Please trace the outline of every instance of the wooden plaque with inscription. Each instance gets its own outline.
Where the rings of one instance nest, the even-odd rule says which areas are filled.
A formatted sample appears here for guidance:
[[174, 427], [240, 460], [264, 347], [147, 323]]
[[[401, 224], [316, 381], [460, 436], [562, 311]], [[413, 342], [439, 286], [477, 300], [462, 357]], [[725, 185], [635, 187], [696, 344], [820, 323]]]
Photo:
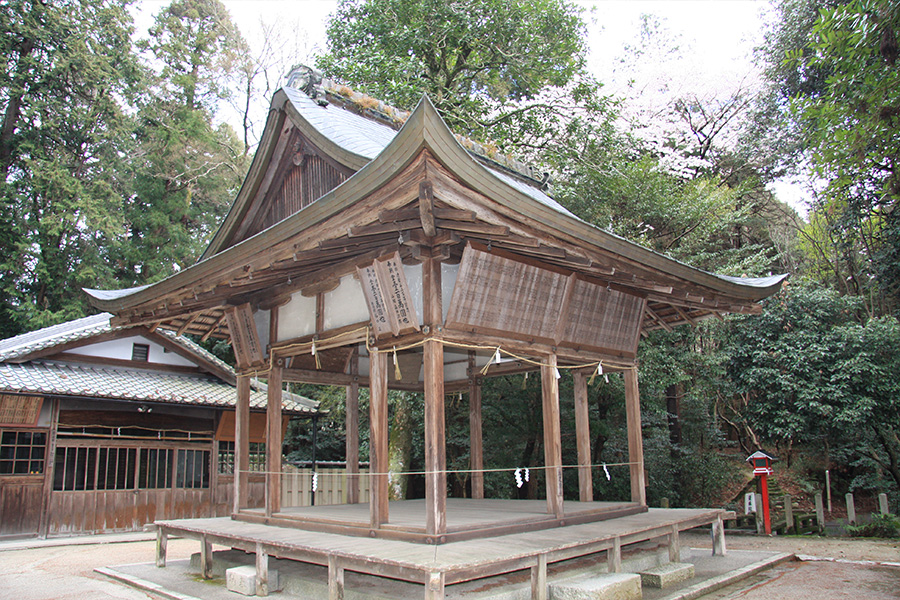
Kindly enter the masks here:
[[419, 330], [419, 320], [413, 304], [399, 254], [395, 253], [390, 256], [376, 260], [371, 265], [357, 269], [369, 310], [374, 332], [376, 337], [390, 333], [397, 335]]
[[249, 304], [243, 304], [225, 312], [238, 367], [245, 368], [265, 365], [264, 351], [261, 345], [253, 316], [252, 310]]

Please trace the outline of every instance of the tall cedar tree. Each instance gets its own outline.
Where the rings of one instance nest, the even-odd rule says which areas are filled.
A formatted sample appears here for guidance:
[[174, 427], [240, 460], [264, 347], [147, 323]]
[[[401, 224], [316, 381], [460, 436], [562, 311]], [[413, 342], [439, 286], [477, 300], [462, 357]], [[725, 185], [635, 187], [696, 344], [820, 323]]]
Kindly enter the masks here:
[[109, 249], [122, 227], [121, 182], [119, 175], [127, 143], [128, 119], [124, 116], [121, 101], [130, 98], [141, 73], [131, 47], [131, 22], [126, 0], [10, 0], [0, 4], [0, 55], [5, 64], [0, 71], [0, 203], [0, 294], [0, 338], [82, 315], [87, 308], [80, 287], [112, 285]]

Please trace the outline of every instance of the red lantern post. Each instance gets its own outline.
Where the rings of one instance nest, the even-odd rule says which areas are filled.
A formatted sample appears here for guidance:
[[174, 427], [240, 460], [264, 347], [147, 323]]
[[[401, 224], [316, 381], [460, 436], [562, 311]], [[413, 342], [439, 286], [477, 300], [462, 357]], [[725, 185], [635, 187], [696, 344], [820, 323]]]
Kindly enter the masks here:
[[762, 499], [762, 505], [765, 533], [771, 536], [771, 522], [770, 518], [768, 493], [767, 476], [772, 474], [771, 463], [772, 458], [761, 451], [757, 451], [747, 458], [747, 460], [753, 468], [753, 474], [760, 476], [760, 484]]

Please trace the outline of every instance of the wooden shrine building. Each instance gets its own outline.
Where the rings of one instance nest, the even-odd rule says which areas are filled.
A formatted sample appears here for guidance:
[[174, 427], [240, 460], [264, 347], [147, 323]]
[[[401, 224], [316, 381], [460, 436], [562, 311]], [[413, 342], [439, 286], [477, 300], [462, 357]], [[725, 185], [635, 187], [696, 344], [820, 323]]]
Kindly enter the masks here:
[[[757, 313], [757, 302], [777, 291], [783, 278], [749, 279], [720, 276], [697, 270], [581, 221], [546, 194], [538, 173], [450, 132], [427, 97], [409, 114], [325, 80], [309, 69], [298, 69], [273, 99], [266, 128], [249, 174], [221, 228], [198, 263], [152, 286], [118, 292], [91, 292], [95, 306], [115, 314], [115, 324], [170, 329], [231, 339], [238, 360], [237, 447], [233, 523], [283, 527], [282, 539], [312, 531], [396, 541], [443, 544], [587, 523], [629, 515], [639, 523], [646, 506], [636, 351], [642, 331], [690, 323], [729, 312]], [[247, 415], [250, 376], [268, 379], [269, 440], [280, 436], [282, 382], [293, 381], [347, 386], [347, 462], [352, 482], [358, 458], [358, 388], [370, 389], [370, 500], [367, 510], [350, 491], [348, 505], [283, 511], [279, 505], [278, 444], [268, 444], [268, 490], [264, 509], [247, 508]], [[545, 507], [484, 499], [480, 391], [483, 376], [539, 370], [543, 389]], [[593, 502], [587, 408], [587, 380], [599, 368], [625, 377], [631, 498], [624, 503]], [[388, 388], [424, 393], [425, 500], [388, 503]], [[470, 402], [471, 499], [447, 499], [444, 405], [446, 393], [468, 390]], [[558, 370], [574, 369], [580, 492], [578, 501], [563, 499]], [[185, 524], [167, 529], [240, 545], [250, 539]], [[425, 582], [436, 599], [454, 578], [422, 566], [427, 576], [392, 574]], [[351, 562], [358, 571], [388, 560], [376, 554]], [[493, 567], [468, 570], [468, 578], [511, 566], [497, 559]], [[301, 560], [329, 561], [304, 549]]]
[[[158, 519], [228, 516], [232, 506], [236, 375], [229, 366], [192, 341], [174, 332], [140, 326], [110, 326], [110, 314], [99, 314], [52, 326], [0, 341], [0, 536], [49, 536], [138, 530]], [[253, 381], [250, 392], [250, 436], [254, 472], [249, 478], [249, 504], [262, 507], [265, 495], [260, 456], [265, 441], [267, 392], [264, 385]], [[317, 412], [317, 402], [296, 395], [284, 394], [282, 432], [289, 417], [311, 416]]]

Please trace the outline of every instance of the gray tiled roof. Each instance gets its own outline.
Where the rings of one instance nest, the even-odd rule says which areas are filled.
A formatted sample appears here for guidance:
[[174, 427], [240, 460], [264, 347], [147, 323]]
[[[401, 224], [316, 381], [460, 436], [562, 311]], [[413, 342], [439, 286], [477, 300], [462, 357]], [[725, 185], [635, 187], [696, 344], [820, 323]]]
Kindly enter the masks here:
[[[393, 139], [397, 132], [389, 126], [342, 108], [331, 105], [322, 106], [301, 91], [286, 86], [283, 90], [294, 107], [302, 117], [324, 136], [342, 148], [369, 159], [375, 159]], [[569, 216], [575, 217], [572, 213], [539, 189], [496, 168], [491, 168], [490, 163], [481, 163], [486, 165], [490, 172], [509, 185], [543, 204]], [[476, 158], [482, 158], [477, 154], [471, 154]]]
[[[54, 361], [36, 361], [22, 364], [0, 364], [0, 390], [10, 392], [111, 399], [141, 402], [158, 402], [218, 407], [231, 407], [235, 405], [236, 395], [234, 386], [210, 375], [194, 375], [148, 370], [62, 363]], [[303, 413], [314, 412], [318, 403], [294, 394], [284, 394], [283, 409], [288, 412]], [[268, 399], [263, 386], [262, 390], [251, 391], [250, 405], [254, 408], [264, 409]]]
[[[0, 341], [0, 390], [10, 392], [80, 396], [215, 406], [233, 406], [236, 398], [234, 386], [211, 375], [193, 375], [145, 369], [70, 364], [58, 361], [41, 360], [18, 364], [3, 364], [35, 352], [82, 340], [87, 344], [92, 337], [114, 331], [125, 331], [130, 327], [111, 327], [109, 313], [101, 313], [34, 331]], [[225, 372], [234, 373], [229, 365], [189, 339], [166, 330], [156, 330], [189, 353], [209, 363], [214, 363]], [[315, 412], [319, 402], [293, 394], [283, 393], [283, 410], [290, 412]], [[266, 404], [266, 385], [254, 382], [251, 387], [251, 406], [264, 408]]]
[[371, 160], [375, 158], [393, 139], [397, 132], [392, 128], [333, 105], [321, 106], [304, 93], [292, 88], [284, 87], [283, 90], [296, 110], [323, 135], [344, 149]]

